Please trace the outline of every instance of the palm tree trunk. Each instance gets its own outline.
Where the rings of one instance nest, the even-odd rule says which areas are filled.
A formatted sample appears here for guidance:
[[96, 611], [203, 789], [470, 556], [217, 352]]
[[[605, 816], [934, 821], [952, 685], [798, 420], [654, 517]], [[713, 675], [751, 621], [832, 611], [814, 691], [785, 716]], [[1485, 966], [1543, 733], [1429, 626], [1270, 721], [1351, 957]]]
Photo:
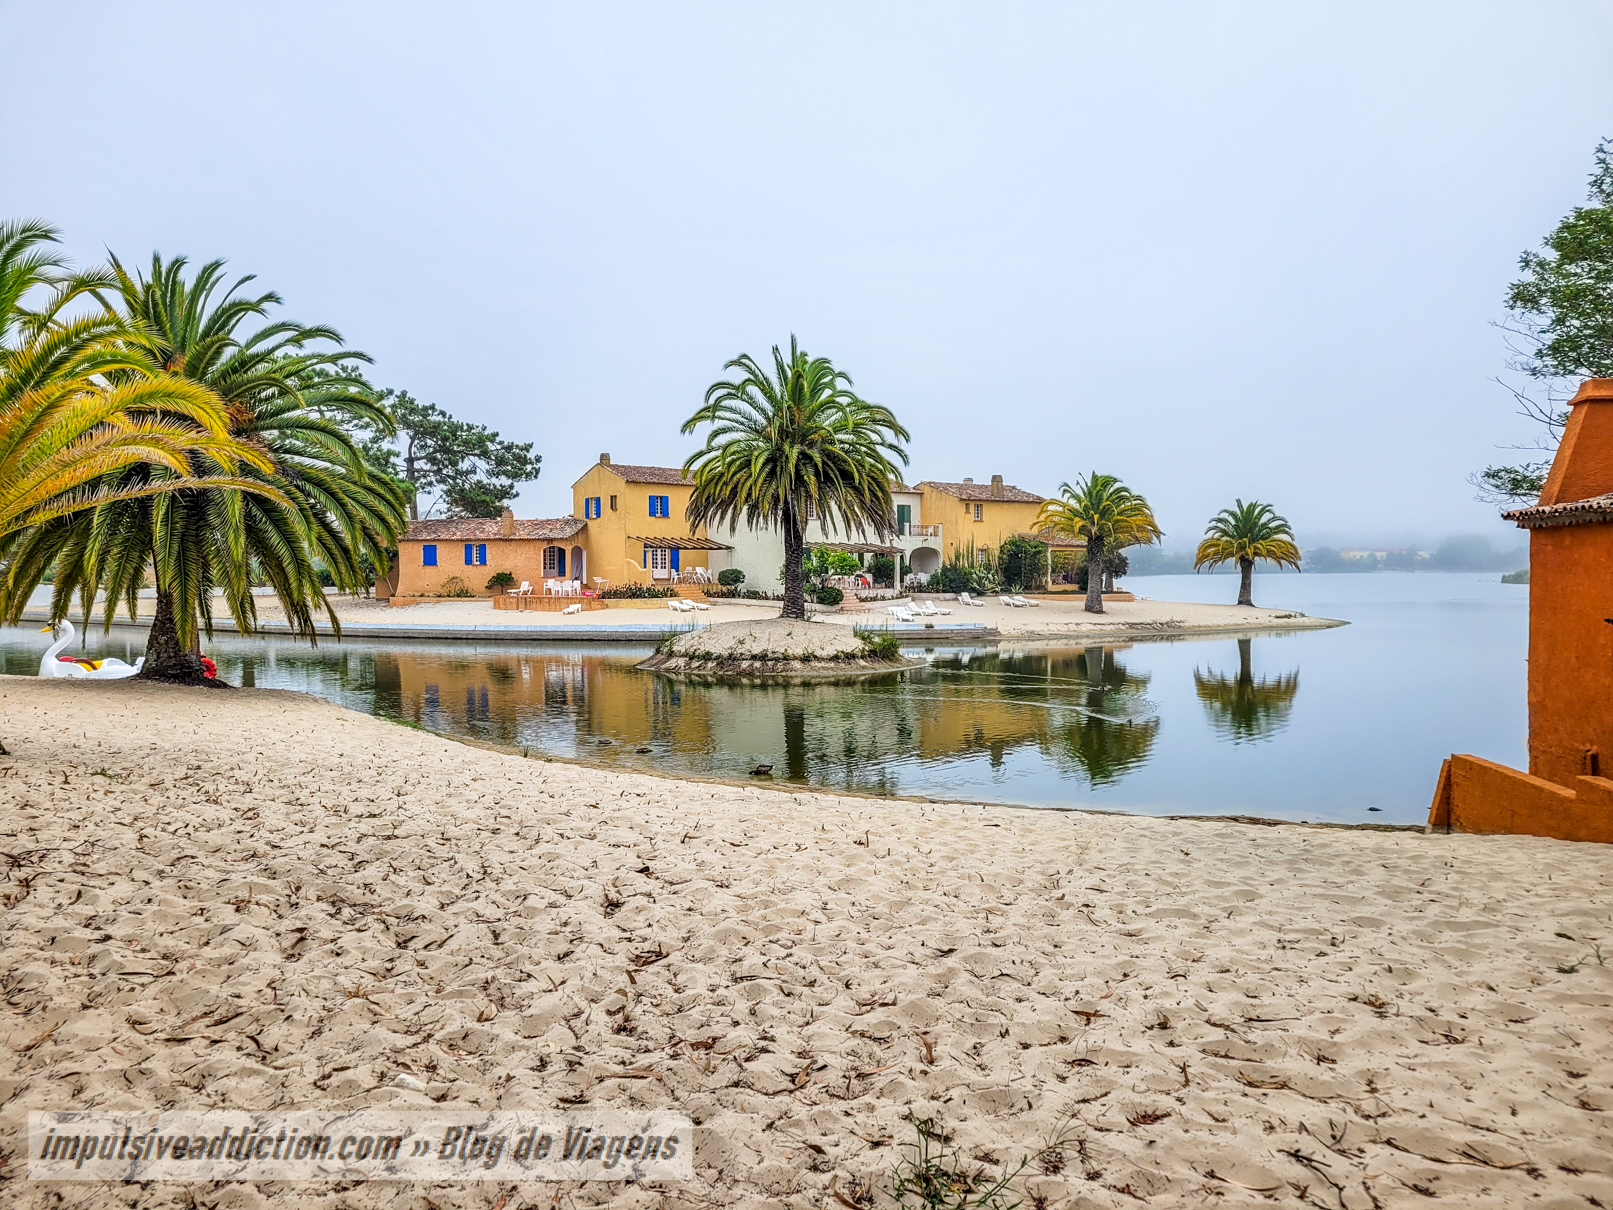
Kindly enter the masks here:
[[1101, 614], [1104, 612], [1102, 597], [1104, 569], [1104, 547], [1102, 538], [1094, 535], [1088, 538], [1087, 553], [1087, 591], [1085, 601], [1085, 612]]
[[212, 683], [204, 674], [198, 655], [182, 642], [179, 635], [174, 592], [158, 587], [156, 609], [147, 642], [144, 664], [136, 679], [158, 682], [200, 685]]
[[1247, 638], [1238, 639], [1239, 657], [1239, 668], [1237, 683], [1241, 686], [1252, 686], [1253, 682], [1251, 663], [1251, 640]]
[[783, 600], [781, 618], [806, 619], [802, 560], [804, 534], [793, 510], [788, 507], [782, 522], [785, 550], [785, 572]]
[[1246, 557], [1239, 557], [1239, 562], [1241, 577], [1240, 593], [1238, 599], [1238, 605], [1252, 606], [1252, 572], [1254, 564], [1253, 559]]

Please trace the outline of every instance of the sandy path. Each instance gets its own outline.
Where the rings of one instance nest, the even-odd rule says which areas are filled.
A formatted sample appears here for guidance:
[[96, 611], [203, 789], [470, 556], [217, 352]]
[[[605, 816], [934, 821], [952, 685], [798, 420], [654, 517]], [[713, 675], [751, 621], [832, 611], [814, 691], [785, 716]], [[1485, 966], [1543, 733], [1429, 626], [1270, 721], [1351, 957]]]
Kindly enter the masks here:
[[[0, 1139], [7, 1204], [27, 1206], [490, 1206], [550, 1206], [552, 1188], [480, 1186], [47, 1187], [21, 1181], [20, 1130], [28, 1108], [680, 1105], [696, 1116], [696, 1180], [668, 1203], [821, 1206], [886, 1180], [911, 1116], [935, 1116], [987, 1174], [1034, 1156], [1015, 1186], [1027, 1206], [1420, 1206], [1613, 1206], [1613, 965], [1558, 971], [1613, 943], [1613, 849], [1530, 838], [1435, 837], [886, 802], [687, 783], [504, 757], [278, 691], [210, 692], [0, 677], [0, 847], [5, 857]], [[662, 1191], [593, 1185], [568, 1189], [571, 1204], [662, 1205]]]

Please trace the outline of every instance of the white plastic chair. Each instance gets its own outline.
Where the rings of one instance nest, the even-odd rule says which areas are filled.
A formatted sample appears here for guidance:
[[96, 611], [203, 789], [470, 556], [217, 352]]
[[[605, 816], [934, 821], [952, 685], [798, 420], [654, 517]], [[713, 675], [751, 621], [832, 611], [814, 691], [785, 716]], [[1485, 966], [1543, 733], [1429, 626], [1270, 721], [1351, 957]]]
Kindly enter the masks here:
[[532, 587], [530, 582], [524, 580], [520, 582], [519, 588], [514, 591], [511, 595], [518, 596], [530, 596], [532, 593]]

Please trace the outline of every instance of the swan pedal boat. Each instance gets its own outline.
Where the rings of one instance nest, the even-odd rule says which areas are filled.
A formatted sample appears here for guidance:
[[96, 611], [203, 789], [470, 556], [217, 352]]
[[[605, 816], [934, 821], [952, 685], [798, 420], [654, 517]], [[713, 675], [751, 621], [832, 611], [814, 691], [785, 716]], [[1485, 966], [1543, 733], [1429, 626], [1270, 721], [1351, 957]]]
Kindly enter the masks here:
[[59, 636], [55, 642], [45, 653], [41, 661], [39, 675], [44, 677], [80, 679], [121, 679], [135, 676], [143, 667], [144, 655], [131, 665], [120, 659], [110, 657], [101, 660], [59, 655], [71, 641], [75, 633], [72, 621], [64, 619], [59, 625], [43, 627], [41, 633], [52, 633]]

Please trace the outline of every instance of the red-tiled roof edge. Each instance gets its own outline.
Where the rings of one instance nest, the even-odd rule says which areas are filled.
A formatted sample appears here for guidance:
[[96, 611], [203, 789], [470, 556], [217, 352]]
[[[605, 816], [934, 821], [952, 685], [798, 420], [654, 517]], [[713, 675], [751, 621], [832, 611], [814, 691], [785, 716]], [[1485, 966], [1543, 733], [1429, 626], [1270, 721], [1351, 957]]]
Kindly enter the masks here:
[[1523, 528], [1534, 528], [1613, 521], [1613, 493], [1605, 493], [1587, 499], [1563, 502], [1551, 505], [1535, 505], [1504, 512], [1502, 516]]
[[1012, 485], [1001, 484], [1002, 495], [993, 494], [993, 483], [944, 482], [940, 481], [921, 481], [919, 488], [930, 487], [940, 492], [973, 502], [993, 502], [1040, 503], [1047, 498]]
[[626, 482], [683, 486], [692, 486], [694, 482], [683, 475], [681, 468], [612, 463], [598, 464], [615, 473]]

